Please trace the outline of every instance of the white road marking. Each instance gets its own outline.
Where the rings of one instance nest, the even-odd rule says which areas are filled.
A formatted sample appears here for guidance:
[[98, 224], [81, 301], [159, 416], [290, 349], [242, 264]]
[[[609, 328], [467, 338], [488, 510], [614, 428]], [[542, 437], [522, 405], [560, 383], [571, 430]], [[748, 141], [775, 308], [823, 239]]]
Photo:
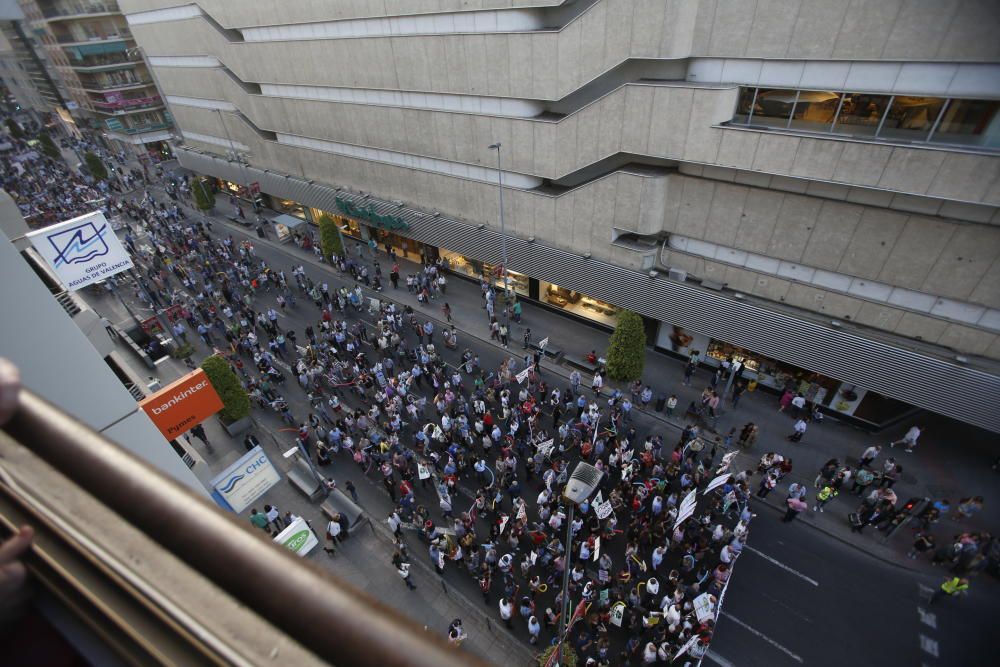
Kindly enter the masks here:
[[939, 653], [938, 642], [921, 634], [919, 637], [921, 649], [926, 652], [935, 657], [939, 657]]
[[733, 663], [719, 655], [710, 649], [706, 651], [705, 656], [707, 658], [721, 667], [736, 667]]
[[765, 554], [745, 544], [744, 549], [761, 557], [782, 569], [783, 569], [793, 574], [806, 581], [814, 586], [818, 587], [819, 583], [815, 580], [788, 566]]
[[936, 620], [936, 614], [934, 613], [928, 612], [918, 606], [918, 613], [920, 617], [921, 622], [933, 629], [937, 629]]
[[721, 611], [721, 615], [731, 620], [759, 638], [770, 644], [790, 657], [797, 662], [803, 664], [803, 659], [779, 643], [725, 611]]

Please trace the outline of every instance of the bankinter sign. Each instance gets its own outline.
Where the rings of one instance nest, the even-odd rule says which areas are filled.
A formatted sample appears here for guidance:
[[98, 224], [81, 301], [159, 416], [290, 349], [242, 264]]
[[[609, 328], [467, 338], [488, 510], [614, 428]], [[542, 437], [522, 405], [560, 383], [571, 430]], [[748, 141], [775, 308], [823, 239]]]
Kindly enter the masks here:
[[223, 408], [223, 403], [203, 370], [199, 368], [143, 400], [138, 404], [168, 440], [174, 439]]

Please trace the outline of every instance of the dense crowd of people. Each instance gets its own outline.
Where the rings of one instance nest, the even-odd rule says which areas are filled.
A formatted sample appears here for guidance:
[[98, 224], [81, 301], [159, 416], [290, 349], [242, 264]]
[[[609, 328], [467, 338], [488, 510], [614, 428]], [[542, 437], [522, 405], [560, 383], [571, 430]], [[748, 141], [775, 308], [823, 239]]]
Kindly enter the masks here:
[[[258, 409], [273, 412], [297, 432], [304, 449], [328, 472], [354, 465], [379, 479], [396, 506], [387, 521], [396, 536], [395, 566], [407, 583], [411, 557], [426, 557], [439, 572], [452, 567], [468, 573], [503, 623], [520, 628], [533, 644], [555, 638], [564, 595], [569, 595], [572, 622], [566, 636], [585, 664], [667, 664], [679, 651], [702, 652], [712, 638], [715, 610], [747, 535], [749, 491], [746, 481], [732, 477], [700, 501], [696, 515], [677, 523], [683, 500], [715, 476], [717, 450], [713, 439], [707, 447], [698, 426], [690, 426], [675, 443], [665, 443], [660, 435], [638, 433], [623, 405], [629, 398], [616, 391], [606, 399], [574, 382], [550, 387], [534, 355], [508, 356], [495, 368], [485, 368], [470, 349], [459, 350], [452, 335], [407, 307], [367, 295], [352, 278], [382, 278], [378, 267], [370, 269], [363, 256], [334, 258], [343, 286], [298, 267], [287, 274], [258, 259], [251, 241], [214, 240], [200, 223], [184, 219], [174, 206], [147, 197], [124, 208], [131, 225], [125, 240], [143, 268], [136, 295], [171, 313], [171, 333], [184, 342], [198, 342], [229, 360]], [[569, 510], [560, 490], [579, 459], [603, 471], [598, 498], [574, 508], [572, 554], [564, 553]], [[279, 311], [313, 309], [315, 319], [299, 333], [281, 328]], [[432, 264], [409, 282], [411, 289], [445, 291]], [[297, 414], [290, 393], [304, 392], [312, 410]], [[441, 343], [455, 348], [453, 364], [443, 358]], [[423, 542], [419, 550], [404, 537], [411, 532]], [[503, 300], [487, 286], [484, 302]], [[569, 592], [560, 591], [567, 566]], [[343, 537], [338, 530], [327, 548]]]

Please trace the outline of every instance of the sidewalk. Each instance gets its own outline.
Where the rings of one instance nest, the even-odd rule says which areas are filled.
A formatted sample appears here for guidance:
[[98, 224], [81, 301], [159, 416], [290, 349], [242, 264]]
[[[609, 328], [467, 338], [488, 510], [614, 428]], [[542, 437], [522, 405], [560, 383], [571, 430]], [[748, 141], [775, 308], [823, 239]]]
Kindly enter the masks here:
[[[778, 396], [765, 391], [745, 392], [736, 410], [727, 405], [715, 428], [720, 438], [751, 420], [759, 426], [761, 435], [752, 451], [738, 454], [733, 470], [756, 468], [759, 457], [770, 450], [794, 460], [794, 470], [763, 503], [781, 511], [787, 485], [795, 481], [810, 487], [818, 471], [827, 460], [836, 457], [844, 464], [856, 465], [862, 451], [871, 444], [883, 444], [883, 452], [873, 465], [879, 465], [890, 455], [905, 469], [894, 489], [902, 502], [911, 497], [948, 498], [954, 507], [960, 498], [978, 495], [985, 497], [985, 510], [960, 525], [945, 517], [931, 529], [940, 544], [957, 533], [969, 530], [988, 530], [993, 534], [1000, 532], [1000, 500], [988, 492], [996, 486], [996, 475], [989, 466], [1000, 453], [995, 435], [931, 413], [919, 413], [915, 421], [925, 430], [915, 454], [905, 454], [900, 447], [890, 451], [888, 441], [901, 437], [910, 422], [874, 435], [829, 417], [820, 425], [812, 425], [800, 444], [784, 439], [792, 430], [792, 417], [777, 411]], [[451, 307], [453, 324], [459, 332], [458, 349], [465, 347], [464, 336], [471, 336], [499, 348], [489, 337], [488, 321], [478, 283], [453, 274], [449, 278], [446, 293], [423, 305], [405, 287], [405, 275], [420, 271], [420, 264], [400, 257], [400, 289], [393, 289], [388, 279], [390, 260], [382, 249], [375, 257], [382, 267], [384, 280], [383, 297], [411, 307], [423, 317], [434, 319], [438, 330], [445, 326], [441, 308], [446, 301]], [[851, 532], [847, 517], [861, 501], [845, 491], [820, 514], [809, 511], [800, 517], [805, 523], [883, 561], [911, 569], [930, 570], [929, 561], [912, 561], [906, 557], [914, 533], [905, 527], [884, 544], [879, 541], [884, 535], [869, 526], [862, 535]], [[521, 347], [524, 329], [530, 326], [534, 342], [549, 336], [552, 345], [570, 355], [583, 356], [593, 349], [600, 355], [608, 348], [609, 332], [577, 322], [532, 302], [524, 301], [522, 323], [511, 322], [509, 354], [521, 358], [528, 352]], [[679, 406], [672, 417], [637, 407], [633, 410], [677, 433], [684, 427], [684, 407], [698, 398], [711, 377], [706, 369], [696, 371], [690, 387], [682, 385], [683, 362], [664, 354], [649, 350], [642, 380], [653, 388], [654, 396], [676, 394]], [[254, 243], [266, 243], [311, 268], [328, 270], [334, 278], [350, 282], [350, 278], [319, 262], [312, 251], [305, 251], [291, 243], [278, 244], [271, 233], [267, 240], [258, 239], [253, 232], [216, 216], [216, 232], [250, 236]], [[550, 385], [567, 384], [572, 367], [546, 360], [542, 366]], [[606, 396], [616, 382], [605, 382]], [[227, 211], [228, 201], [220, 201], [220, 210]], [[670, 431], [664, 434], [667, 445], [671, 445]], [[366, 261], [371, 262], [370, 250], [364, 249]], [[589, 386], [590, 377], [584, 376], [584, 386]]]

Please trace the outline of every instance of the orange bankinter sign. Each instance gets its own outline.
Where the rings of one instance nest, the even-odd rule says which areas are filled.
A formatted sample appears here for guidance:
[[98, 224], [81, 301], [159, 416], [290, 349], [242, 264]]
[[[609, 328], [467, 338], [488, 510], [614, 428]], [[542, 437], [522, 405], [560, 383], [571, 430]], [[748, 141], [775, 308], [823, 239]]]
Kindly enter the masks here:
[[139, 406], [150, 418], [164, 436], [169, 440], [176, 438], [223, 408], [222, 401], [203, 370], [199, 368], [184, 376], [152, 395], [139, 402]]

